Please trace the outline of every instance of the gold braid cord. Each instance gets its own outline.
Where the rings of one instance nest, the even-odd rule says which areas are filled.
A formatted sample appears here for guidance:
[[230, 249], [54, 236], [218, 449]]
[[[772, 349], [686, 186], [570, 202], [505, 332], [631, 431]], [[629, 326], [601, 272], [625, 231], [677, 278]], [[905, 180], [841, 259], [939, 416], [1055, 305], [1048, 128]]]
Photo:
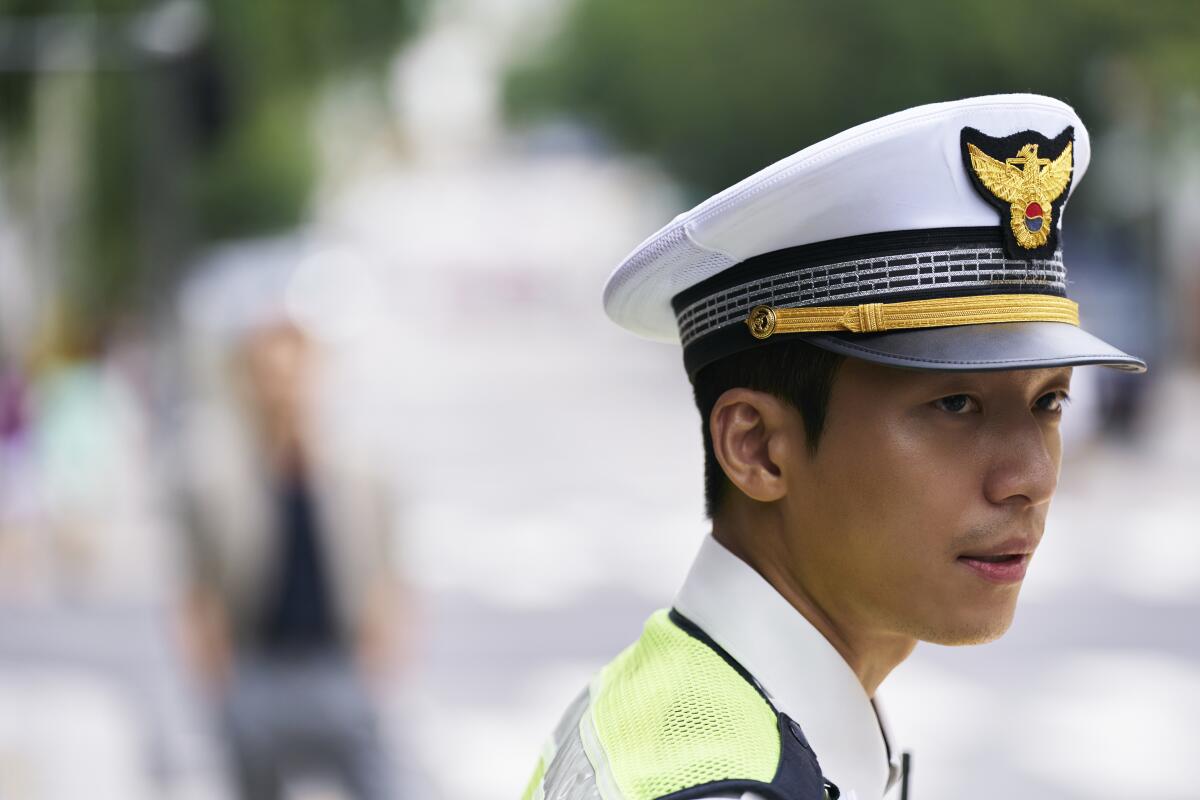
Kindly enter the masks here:
[[1021, 321], [1048, 321], [1079, 325], [1078, 304], [1068, 299], [1050, 295], [1028, 294], [1000, 294], [992, 295], [944, 298], [888, 303], [871, 303], [849, 306], [782, 308], [761, 305], [752, 309], [746, 321], [752, 335], [759, 339], [766, 339], [774, 334], [847, 331], [857, 333]]

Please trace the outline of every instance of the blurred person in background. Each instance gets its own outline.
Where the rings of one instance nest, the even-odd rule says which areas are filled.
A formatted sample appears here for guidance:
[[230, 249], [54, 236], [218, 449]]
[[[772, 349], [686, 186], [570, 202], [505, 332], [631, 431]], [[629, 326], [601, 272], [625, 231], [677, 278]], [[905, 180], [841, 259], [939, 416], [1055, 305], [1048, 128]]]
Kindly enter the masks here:
[[320, 419], [317, 398], [318, 348], [305, 332], [288, 321], [273, 320], [247, 331], [235, 344], [233, 358], [234, 403], [223, 413], [210, 405], [189, 424], [184, 492], [192, 579], [186, 624], [195, 664], [218, 702], [241, 796], [255, 800], [279, 797], [304, 781], [335, 782], [352, 798], [392, 798], [392, 768], [374, 707], [372, 687], [387, 678], [396, 660], [398, 589], [391, 552], [395, 521], [392, 496], [377, 469], [359, 454], [351, 456], [336, 434], [336, 420]]
[[85, 793], [133, 798], [154, 797], [185, 779], [190, 759], [182, 733], [188, 722], [170, 639], [165, 636], [168, 603], [176, 592], [169, 553], [170, 516], [164, 510], [147, 406], [138, 368], [145, 342], [133, 331], [100, 331], [64, 322], [0, 377], [0, 765], [0, 797], [72, 798]]
[[[29, 435], [29, 414], [24, 377], [21, 372], [5, 363], [0, 352], [0, 575], [6, 571], [8, 550], [12, 547], [11, 537], [15, 534], [23, 506], [27, 504], [28, 489], [22, 483], [28, 479], [27, 472], [21, 468]], [[11, 579], [5, 583], [11, 585]]]

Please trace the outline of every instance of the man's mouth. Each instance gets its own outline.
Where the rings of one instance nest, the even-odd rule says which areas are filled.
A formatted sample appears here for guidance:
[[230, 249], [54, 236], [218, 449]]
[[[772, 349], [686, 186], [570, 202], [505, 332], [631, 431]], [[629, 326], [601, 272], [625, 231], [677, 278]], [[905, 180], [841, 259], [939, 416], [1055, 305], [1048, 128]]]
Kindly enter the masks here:
[[969, 559], [989, 563], [1002, 563], [1017, 560], [1024, 558], [1024, 554], [1016, 553], [1005, 554], [990, 556], [962, 556], [961, 559]]
[[1007, 584], [1018, 583], [1024, 578], [1030, 557], [1028, 553], [1003, 553], [991, 555], [968, 555], [960, 556], [957, 560], [978, 577], [993, 583]]
[[1023, 580], [1036, 543], [1032, 538], [1014, 537], [1007, 540], [958, 556], [957, 561], [970, 570], [972, 574], [989, 582], [1000, 584], [1015, 584]]

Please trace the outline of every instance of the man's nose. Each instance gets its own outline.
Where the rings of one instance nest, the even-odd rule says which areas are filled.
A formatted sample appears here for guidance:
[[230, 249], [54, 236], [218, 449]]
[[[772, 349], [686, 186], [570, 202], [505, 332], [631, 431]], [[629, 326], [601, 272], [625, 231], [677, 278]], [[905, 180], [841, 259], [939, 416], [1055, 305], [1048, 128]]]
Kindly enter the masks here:
[[1057, 428], [1048, 426], [1038, 420], [1032, 413], [1018, 418], [1011, 417], [996, 425], [991, 437], [992, 456], [984, 487], [986, 498], [996, 504], [1035, 506], [1050, 502], [1057, 486], [1060, 461], [1060, 440]]

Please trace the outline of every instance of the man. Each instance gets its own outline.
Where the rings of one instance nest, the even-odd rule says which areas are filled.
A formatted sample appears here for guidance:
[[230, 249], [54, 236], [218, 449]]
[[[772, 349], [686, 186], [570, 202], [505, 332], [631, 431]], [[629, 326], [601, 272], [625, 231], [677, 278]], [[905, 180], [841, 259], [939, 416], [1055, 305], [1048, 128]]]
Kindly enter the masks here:
[[996, 639], [1011, 623], [1020, 585], [1041, 537], [1061, 464], [1059, 421], [1074, 365], [1100, 364], [1141, 372], [1146, 364], [1079, 329], [1077, 306], [1068, 299], [1060, 238], [1063, 208], [1091, 155], [1086, 130], [1071, 108], [1049, 97], [1004, 95], [922, 106], [858, 126], [776, 163], [678, 217], [635, 250], [612, 275], [605, 290], [606, 311], [618, 324], [647, 337], [679, 340], [701, 417], [706, 455], [706, 494], [713, 527], [673, 605], [649, 618], [641, 638], [601, 671], [565, 715], [544, 753], [526, 797], [640, 800], [731, 797], [800, 800], [882, 797], [901, 777], [874, 698], [878, 686], [920, 641], [967, 645]]

